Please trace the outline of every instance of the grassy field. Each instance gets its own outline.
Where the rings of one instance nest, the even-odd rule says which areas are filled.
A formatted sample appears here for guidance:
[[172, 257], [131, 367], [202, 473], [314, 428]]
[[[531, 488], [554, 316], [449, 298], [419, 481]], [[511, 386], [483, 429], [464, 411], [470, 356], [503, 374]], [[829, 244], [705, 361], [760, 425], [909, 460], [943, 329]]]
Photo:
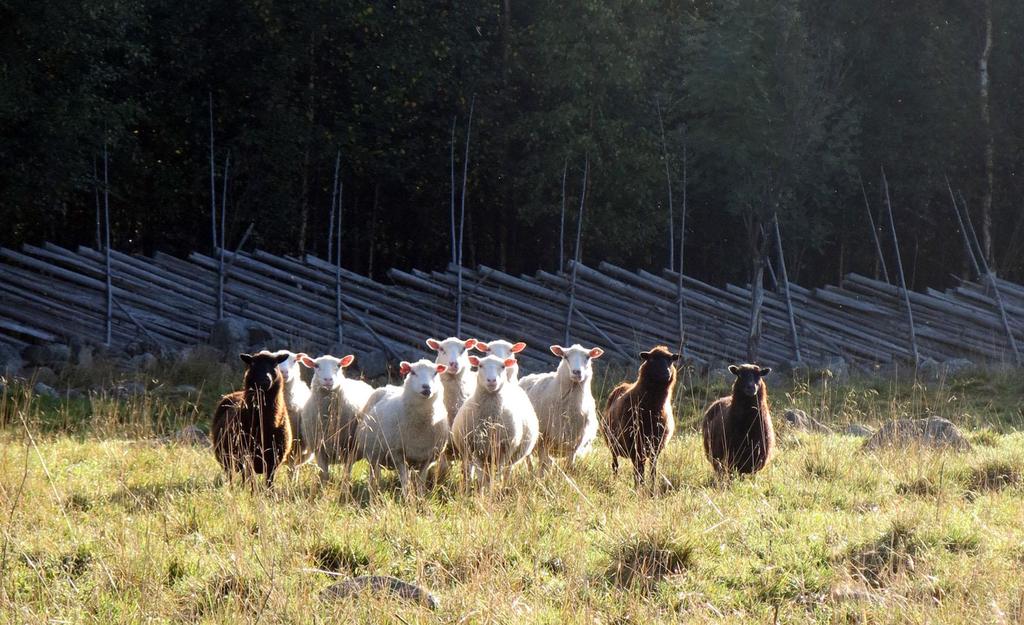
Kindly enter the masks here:
[[[421, 501], [403, 502], [394, 489], [370, 503], [361, 464], [350, 489], [335, 478], [322, 492], [314, 488], [312, 471], [303, 470], [294, 481], [284, 473], [272, 493], [225, 485], [210, 450], [161, 442], [160, 437], [194, 421], [202, 423], [219, 388], [210, 388], [197, 399], [163, 398], [166, 381], [147, 379], [151, 392], [129, 400], [32, 401], [16, 389], [6, 390], [0, 403], [0, 527], [4, 528], [0, 575], [0, 622], [21, 623], [321, 623], [325, 622], [398, 623], [1018, 623], [1024, 621], [1024, 437], [1024, 384], [1012, 374], [978, 374], [924, 384], [883, 381], [788, 383], [774, 379], [772, 408], [800, 407], [835, 426], [853, 422], [875, 425], [893, 417], [939, 414], [965, 427], [974, 449], [965, 454], [917, 449], [870, 454], [860, 451], [862, 438], [783, 432], [777, 461], [755, 478], [715, 484], [695, 430], [700, 409], [725, 386], [689, 380], [680, 393], [680, 431], [659, 465], [671, 485], [658, 494], [634, 492], [628, 473], [612, 478], [607, 451], [601, 446], [570, 476], [554, 472], [540, 480], [523, 469], [501, 488], [486, 494], [465, 494], [454, 481], [444, 484]], [[399, 600], [370, 595], [324, 603], [317, 595], [335, 579], [324, 570], [341, 575], [385, 574], [420, 583], [441, 599], [437, 611]], [[176, 383], [210, 373], [178, 370]], [[603, 392], [618, 376], [606, 372], [597, 383]]]

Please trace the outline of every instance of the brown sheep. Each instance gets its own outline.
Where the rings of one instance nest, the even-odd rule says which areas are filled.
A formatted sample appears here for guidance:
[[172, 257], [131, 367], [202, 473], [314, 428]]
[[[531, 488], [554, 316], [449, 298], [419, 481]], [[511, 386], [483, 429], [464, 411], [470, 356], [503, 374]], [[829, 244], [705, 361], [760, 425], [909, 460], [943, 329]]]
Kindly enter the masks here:
[[721, 398], [712, 403], [705, 412], [702, 426], [704, 449], [717, 474], [721, 475], [733, 471], [743, 474], [752, 474], [764, 468], [770, 460], [775, 446], [775, 436], [769, 410], [767, 388], [763, 379], [772, 369], [750, 364], [730, 365], [729, 370], [736, 376], [730, 396]]
[[635, 483], [638, 487], [644, 482], [645, 465], [650, 461], [650, 474], [653, 479], [656, 475], [658, 457], [673, 434], [675, 426], [671, 403], [676, 377], [675, 362], [681, 357], [663, 346], [658, 346], [649, 351], [640, 353], [643, 362], [639, 368], [638, 379], [634, 382], [623, 382], [612, 391], [608, 398], [605, 418], [602, 424], [602, 434], [612, 454], [612, 470], [617, 476], [619, 456], [628, 457], [633, 463]]
[[292, 442], [291, 426], [285, 398], [283, 377], [278, 366], [288, 356], [264, 351], [253, 355], [241, 353], [240, 358], [247, 366], [242, 390], [224, 396], [216, 409], [211, 430], [215, 456], [231, 479], [239, 471], [247, 482], [255, 474], [264, 474], [268, 486], [272, 484], [275, 470], [290, 454]]

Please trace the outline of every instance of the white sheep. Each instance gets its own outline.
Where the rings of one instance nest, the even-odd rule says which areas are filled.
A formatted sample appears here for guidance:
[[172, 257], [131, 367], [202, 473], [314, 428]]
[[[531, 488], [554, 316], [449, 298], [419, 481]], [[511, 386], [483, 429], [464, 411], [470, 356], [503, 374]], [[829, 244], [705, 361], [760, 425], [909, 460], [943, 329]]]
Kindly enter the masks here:
[[287, 461], [291, 466], [297, 466], [305, 463], [312, 459], [312, 453], [303, 440], [301, 429], [301, 423], [302, 413], [311, 394], [310, 388], [302, 379], [299, 358], [307, 355], [286, 350], [278, 350], [272, 354], [277, 357], [286, 356], [284, 360], [278, 365], [285, 382], [285, 396], [293, 437], [292, 450]]
[[470, 370], [469, 355], [468, 351], [478, 344], [475, 338], [464, 339], [452, 337], [440, 341], [433, 338], [426, 339], [426, 343], [429, 348], [437, 352], [436, 364], [446, 366], [445, 370], [441, 375], [441, 381], [444, 388], [444, 400], [447, 411], [449, 424], [453, 423], [458, 410], [475, 389], [477, 376]]
[[552, 457], [567, 457], [567, 467], [571, 468], [576, 459], [588, 452], [598, 432], [597, 410], [591, 387], [593, 375], [592, 361], [604, 353], [601, 348], [586, 349], [577, 343], [567, 348], [556, 345], [550, 345], [550, 351], [561, 360], [555, 372], [524, 376], [518, 384], [528, 395], [537, 413], [541, 435], [537, 447], [542, 473], [550, 463]]
[[343, 369], [353, 362], [355, 356], [349, 355], [342, 358], [326, 355], [313, 359], [303, 354], [299, 359], [300, 364], [312, 369], [314, 373], [311, 385], [311, 395], [302, 412], [301, 426], [303, 435], [320, 471], [321, 484], [327, 481], [330, 463], [344, 463], [346, 478], [350, 478], [352, 465], [359, 459], [359, 451], [356, 445], [356, 432], [359, 416], [374, 389], [363, 381], [345, 378]]
[[[413, 488], [417, 494], [422, 493], [427, 473], [432, 465], [437, 462], [448, 444], [450, 429], [444, 404], [444, 390], [438, 375], [446, 370], [446, 366], [423, 359], [414, 363], [400, 362], [400, 370], [405, 379], [401, 386], [390, 385], [376, 390], [367, 401], [358, 429], [357, 440], [363, 456], [367, 460], [370, 474], [369, 483], [371, 493], [376, 493], [381, 467], [397, 470], [404, 494], [408, 496]], [[417, 471], [411, 486], [410, 470]]]
[[458, 412], [452, 428], [452, 440], [462, 460], [466, 479], [479, 470], [482, 474], [482, 485], [490, 484], [496, 472], [503, 476], [515, 465], [529, 456], [537, 442], [539, 431], [537, 416], [527, 394], [516, 384], [508, 381], [507, 372], [515, 363], [515, 359], [490, 356], [482, 358], [470, 356], [470, 364], [479, 368], [476, 390]]
[[497, 339], [487, 342], [476, 342], [475, 348], [479, 351], [488, 355], [495, 356], [503, 360], [512, 359], [515, 363], [506, 369], [505, 374], [508, 380], [514, 383], [518, 382], [519, 367], [515, 354], [523, 351], [527, 346], [525, 342], [512, 343], [505, 340]]

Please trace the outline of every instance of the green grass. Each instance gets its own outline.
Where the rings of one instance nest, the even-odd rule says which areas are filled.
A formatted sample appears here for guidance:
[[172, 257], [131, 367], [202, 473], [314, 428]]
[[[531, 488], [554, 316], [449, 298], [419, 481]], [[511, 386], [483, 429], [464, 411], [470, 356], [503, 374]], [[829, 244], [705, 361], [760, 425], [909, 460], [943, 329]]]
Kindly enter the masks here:
[[[394, 480], [378, 501], [368, 501], [362, 464], [350, 490], [335, 477], [321, 492], [308, 469], [293, 480], [284, 472], [270, 493], [226, 485], [209, 449], [163, 444], [157, 438], [185, 424], [201, 421], [211, 397], [165, 402], [157, 391], [128, 401], [97, 398], [74, 405], [33, 400], [9, 391], [0, 401], [0, 524], [3, 546], [0, 580], [0, 622], [25, 623], [323, 623], [679, 623], [1012, 623], [1024, 620], [1024, 589], [1019, 580], [1024, 561], [1024, 436], [1014, 431], [1020, 426], [1020, 384], [998, 378], [957, 389], [956, 384], [900, 385], [858, 381], [842, 387], [802, 384], [773, 388], [774, 407], [799, 406], [830, 424], [877, 423], [893, 416], [941, 414], [969, 428], [974, 446], [968, 454], [916, 450], [863, 454], [860, 438], [784, 433], [778, 458], [758, 477], [719, 484], [713, 478], [694, 429], [702, 404], [724, 390], [713, 386], [688, 387], [680, 393], [679, 430], [659, 464], [670, 484], [658, 495], [634, 492], [629, 475], [612, 478], [607, 451], [599, 446], [568, 478], [553, 470], [543, 480], [521, 469], [502, 487], [486, 494], [468, 494], [451, 478], [422, 500], [402, 502]], [[396, 599], [364, 596], [323, 604], [317, 594], [336, 579], [328, 575], [390, 575], [421, 584], [442, 600], [438, 612]]]

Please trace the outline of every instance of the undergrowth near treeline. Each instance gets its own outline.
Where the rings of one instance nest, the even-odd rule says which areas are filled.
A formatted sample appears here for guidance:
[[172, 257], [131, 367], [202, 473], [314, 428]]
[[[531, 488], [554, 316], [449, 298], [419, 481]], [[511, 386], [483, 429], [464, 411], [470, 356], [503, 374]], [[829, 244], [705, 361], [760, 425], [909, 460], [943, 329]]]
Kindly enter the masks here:
[[[100, 392], [72, 402], [32, 398], [17, 385], [7, 385], [0, 400], [0, 527], [0, 622], [440, 623], [1015, 623], [1024, 620], [1024, 444], [1021, 384], [1011, 375], [981, 373], [934, 382], [855, 380], [851, 382], [769, 380], [777, 423], [785, 408], [799, 408], [837, 429], [850, 422], [875, 426], [893, 417], [940, 415], [964, 427], [973, 449], [963, 453], [922, 449], [865, 453], [858, 437], [796, 433], [780, 425], [780, 450], [774, 462], [757, 477], [717, 483], [705, 461], [696, 429], [703, 405], [726, 390], [727, 381], [681, 379], [678, 418], [681, 428], [660, 463], [665, 480], [658, 493], [634, 491], [629, 475], [611, 476], [607, 451], [600, 445], [569, 475], [554, 470], [541, 479], [523, 469], [498, 489], [482, 494], [466, 493], [455, 480], [456, 473], [421, 500], [402, 501], [395, 479], [376, 501], [369, 498], [362, 464], [348, 486], [336, 476], [321, 490], [309, 469], [281, 473], [273, 492], [226, 485], [209, 449], [161, 440], [187, 424], [205, 425], [210, 404], [231, 378], [183, 398], [161, 390], [189, 382], [150, 376], [143, 394], [122, 398]], [[387, 574], [420, 584], [441, 599], [438, 611], [392, 598], [366, 595], [324, 603], [318, 593], [342, 576]], [[622, 374], [599, 369], [595, 389], [603, 395]]]

